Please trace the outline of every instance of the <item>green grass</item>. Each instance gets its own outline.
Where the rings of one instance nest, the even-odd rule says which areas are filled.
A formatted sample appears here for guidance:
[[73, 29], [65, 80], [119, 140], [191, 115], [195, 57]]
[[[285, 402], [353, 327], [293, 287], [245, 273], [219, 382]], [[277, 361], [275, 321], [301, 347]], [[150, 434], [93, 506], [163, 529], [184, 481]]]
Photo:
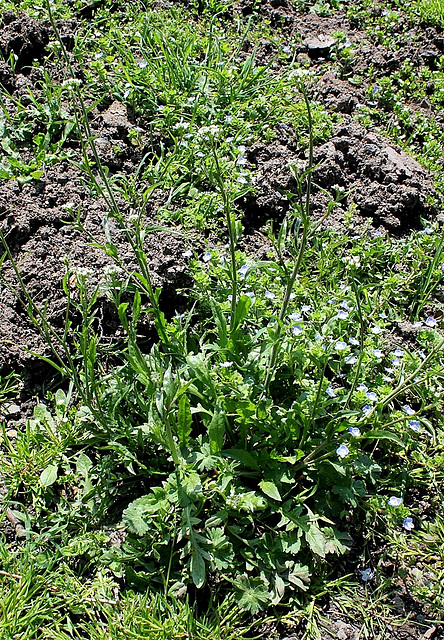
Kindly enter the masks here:
[[[24, 288], [32, 320], [52, 346], [52, 361], [64, 380], [63, 387], [36, 406], [33, 418], [13, 436], [3, 428], [0, 455], [1, 481], [6, 490], [5, 503], [25, 528], [26, 538], [0, 542], [0, 638], [232, 638], [256, 636], [265, 620], [289, 630], [299, 624], [308, 637], [318, 638], [325, 623], [322, 612], [328, 599], [360, 624], [363, 634], [383, 638], [388, 625], [403, 623], [391, 600], [402, 578], [434, 622], [442, 617], [442, 518], [443, 441], [442, 232], [437, 223], [397, 240], [365, 233], [353, 240], [332, 230], [321, 231], [309, 217], [312, 144], [327, 140], [336, 117], [307, 100], [295, 60], [282, 71], [283, 39], [258, 17], [227, 23], [218, 13], [226, 3], [196, 3], [194, 10], [137, 8], [110, 16], [104, 7], [78, 35], [69, 64], [59, 43], [54, 42], [42, 93], [25, 104], [3, 96], [3, 178], [31, 182], [47, 166], [66, 157], [67, 142], [83, 141], [83, 167], [92, 187], [108, 199], [110, 219], [121, 228], [138, 266], [129, 272], [109, 236], [102, 248], [116, 264], [101, 284], [91, 289], [88, 273], [74, 272], [67, 263], [63, 284], [69, 306], [83, 321], [57, 335]], [[273, 140], [279, 123], [291, 126], [308, 162], [304, 168], [291, 167], [297, 189], [288, 195], [291, 209], [279, 229], [269, 233], [268, 255], [261, 261], [248, 251], [239, 200], [252, 193], [254, 168], [245, 161], [246, 146]], [[426, 83], [434, 79], [433, 106], [441, 104], [442, 65], [414, 75], [408, 63], [388, 80], [378, 80], [377, 105], [361, 112], [364, 124], [377, 123], [432, 170], [438, 167], [443, 135], [433, 118], [412, 121], [405, 111], [405, 101], [424, 98]], [[145, 219], [144, 208], [156, 187], [169, 196], [158, 216], [175, 232], [212, 233], [212, 245], [203, 250], [190, 242], [189, 271], [194, 282], [177, 317], [166, 319], [152, 281], [145, 246], [155, 227]], [[149, 147], [148, 160], [137, 176], [109, 179], [96, 154], [87, 111], [94, 104], [108, 105], [113, 99], [126, 103], [162, 137], [161, 149]], [[98, 302], [106, 297], [115, 304], [125, 335], [109, 366], [108, 351], [93, 327]], [[260, 65], [254, 46], [245, 54], [243, 44], [268, 37], [276, 49], [275, 59]], [[139, 343], [138, 320], [149, 316], [158, 334], [154, 345]], [[358, 18], [385, 43], [390, 30], [373, 21], [364, 2]], [[118, 190], [138, 212], [131, 221], [123, 219], [115, 203]], [[1, 379], [0, 401], [7, 403], [17, 390], [15, 376]], [[341, 3], [300, 3], [302, 8], [324, 14], [342, 9]], [[73, 77], [73, 61], [86, 69], [81, 87], [61, 79]], [[407, 343], [401, 338], [400, 325], [420, 322]], [[351, 49], [334, 61], [345, 78]], [[431, 511], [424, 510], [417, 495], [427, 495]], [[62, 3], [54, 4], [56, 18], [68, 11]], [[142, 144], [136, 128], [130, 135], [134, 146]], [[368, 569], [373, 577], [364, 583], [361, 574]]]

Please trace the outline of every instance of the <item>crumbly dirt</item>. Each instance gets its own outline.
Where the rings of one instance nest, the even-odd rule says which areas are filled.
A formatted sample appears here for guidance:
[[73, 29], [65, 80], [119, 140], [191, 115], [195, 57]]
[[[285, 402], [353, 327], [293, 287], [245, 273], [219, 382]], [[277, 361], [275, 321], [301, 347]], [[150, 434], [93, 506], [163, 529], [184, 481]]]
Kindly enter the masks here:
[[[382, 136], [376, 128], [367, 130], [353, 119], [363, 104], [369, 104], [366, 77], [380, 78], [399, 68], [408, 59], [416, 69], [423, 65], [433, 66], [444, 50], [444, 36], [432, 28], [412, 27], [407, 20], [397, 23], [397, 49], [390, 49], [368, 36], [356, 21], [340, 13], [331, 16], [301, 15], [289, 0], [239, 0], [227, 14], [226, 18], [260, 12], [293, 47], [289, 60], [295, 57], [308, 69], [320, 74], [314, 86], [306, 87], [317, 104], [341, 117], [328, 141], [314, 148], [312, 215], [324, 224], [354, 235], [372, 230], [398, 237], [421, 227], [421, 219], [432, 219], [437, 215], [439, 196], [433, 187], [433, 176], [397, 146]], [[103, 198], [95, 196], [84, 174], [67, 160], [46, 169], [41, 179], [22, 185], [15, 181], [0, 181], [0, 224], [27, 288], [55, 331], [62, 332], [66, 317], [66, 295], [62, 283], [67, 270], [88, 269], [90, 289], [103, 284], [105, 269], [112, 260], [91, 242], [103, 244], [108, 236], [117, 247], [124, 266], [130, 271], [137, 266], [123, 230], [108, 216], [109, 210]], [[245, 151], [254, 175], [255, 194], [239, 202], [247, 232], [245, 243], [256, 256], [268, 248], [259, 230], [268, 220], [281, 220], [291, 206], [285, 192], [294, 192], [297, 183], [289, 166], [302, 170], [308, 162], [294, 131], [287, 123], [276, 128], [277, 138], [268, 144], [256, 143]], [[125, 105], [115, 102], [98, 105], [91, 113], [91, 125], [100, 159], [112, 175], [133, 176], [142, 162], [160, 148], [161, 136], [149, 132], [149, 123], [137, 119]], [[0, 57], [7, 60], [11, 54], [16, 57], [15, 73], [7, 62], [0, 62], [0, 84], [13, 99], [29, 100], [29, 89], [39, 96], [43, 74], [42, 66], [31, 67], [32, 61], [44, 61], [52, 34], [50, 24], [33, 20], [24, 13], [5, 12], [1, 18]], [[14, 269], [4, 265], [1, 273], [8, 286], [0, 282], [0, 373], [22, 368], [31, 383], [41, 382], [41, 362], [34, 354], [51, 357], [50, 349], [29, 319]], [[162, 288], [161, 307], [168, 316], [182, 310], [181, 289], [191, 286], [184, 252], [192, 245], [195, 249], [201, 240], [176, 230], [148, 233], [144, 245], [154, 285]], [[424, 614], [400, 587], [396, 594], [399, 619], [409, 618], [404, 624], [388, 624], [383, 637], [395, 640], [413, 640], [442, 637], [442, 631], [426, 624]], [[325, 610], [326, 625], [322, 640], [361, 638], [359, 621], [327, 604]], [[104, 341], [111, 345], [121, 339], [121, 328], [113, 305], [102, 292], [98, 300], [95, 327]], [[352, 60], [339, 70], [334, 64], [338, 30], [355, 46]], [[155, 192], [142, 218], [146, 224], [157, 224], [157, 210], [166, 202], [166, 194]], [[257, 64], [269, 63], [278, 52], [274, 43], [263, 39], [256, 53]], [[444, 125], [444, 118], [425, 101], [407, 105], [414, 113], [431, 114]], [[281, 628], [264, 630], [264, 637], [294, 640], [303, 636]], [[65, 44], [69, 49], [77, 25], [75, 19], [60, 26]], [[154, 340], [152, 321], [146, 316], [139, 328], [141, 339]], [[122, 197], [116, 197], [119, 210], [128, 226], [134, 213]], [[27, 398], [18, 406], [23, 420], [32, 411], [33, 401]], [[80, 149], [68, 139], [66, 149], [77, 162], [81, 161]], [[394, 342], [409, 341], [410, 326], [400, 327]], [[128, 132], [136, 126], [143, 144], [134, 147]], [[69, 224], [78, 213], [87, 234]], [[74, 328], [82, 321], [74, 310], [69, 314]], [[241, 56], [250, 53], [254, 45], [246, 41]], [[75, 283], [71, 278], [66, 284], [75, 299]], [[11, 424], [17, 419], [15, 407], [7, 417]], [[358, 73], [364, 78], [360, 85], [352, 80]], [[381, 12], [385, 6], [375, 3], [375, 12]], [[275, 68], [286, 64], [276, 59]], [[323, 219], [330, 204], [330, 214]]]

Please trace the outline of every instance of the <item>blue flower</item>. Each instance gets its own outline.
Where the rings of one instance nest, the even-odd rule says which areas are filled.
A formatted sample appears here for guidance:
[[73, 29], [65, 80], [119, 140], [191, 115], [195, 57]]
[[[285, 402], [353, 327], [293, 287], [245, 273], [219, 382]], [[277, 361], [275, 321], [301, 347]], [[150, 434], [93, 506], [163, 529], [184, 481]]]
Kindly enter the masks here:
[[326, 389], [326, 393], [330, 398], [334, 398], [337, 395], [334, 390], [331, 386], [330, 384]]
[[267, 290], [266, 290], [264, 294], [267, 299], [271, 300], [275, 298], [275, 294]]
[[346, 445], [342, 444], [336, 450], [336, 454], [341, 458], [343, 458], [348, 455], [349, 451], [348, 447]]
[[294, 312], [296, 313], [293, 313], [288, 316], [291, 321], [298, 321], [302, 320], [302, 316], [300, 313]]
[[338, 311], [337, 316], [340, 319], [344, 319], [348, 318], [349, 314], [349, 313], [341, 309], [341, 310]]
[[367, 391], [366, 396], [370, 401], [372, 401], [376, 402], [377, 400], [377, 394], [374, 392], [368, 392]]
[[420, 429], [420, 424], [418, 420], [410, 420], [409, 422], [409, 426], [413, 431], [418, 432]]
[[368, 387], [363, 383], [359, 384], [356, 389], [358, 391], [363, 391], [367, 392], [368, 391]]
[[367, 404], [362, 409], [362, 414], [363, 412], [366, 416], [372, 409], [372, 407], [371, 406]]
[[394, 353], [394, 356], [399, 357], [403, 357], [404, 353], [404, 350], [399, 348], [396, 348], [393, 353]]
[[233, 362], [231, 361], [226, 361], [224, 362], [223, 362], [219, 365], [223, 368], [228, 368], [232, 366]]
[[402, 409], [403, 409], [405, 413], [409, 416], [415, 415], [416, 412], [409, 406], [411, 405], [405, 404], [407, 405], [403, 405]]
[[202, 260], [206, 263], [210, 261], [212, 257], [211, 252], [207, 251], [203, 256]]
[[367, 582], [371, 580], [374, 576], [374, 572], [369, 568], [366, 569], [361, 571], [361, 577], [364, 582]]
[[301, 335], [303, 332], [303, 330], [301, 326], [299, 325], [294, 325], [291, 330], [292, 334], [295, 336]]
[[350, 339], [349, 337], [349, 343], [354, 346], [357, 346], [361, 343], [355, 338], [351, 337]]
[[383, 356], [383, 354], [381, 350], [377, 349], [373, 349], [372, 352], [373, 356], [377, 358], [382, 358]]
[[335, 345], [337, 351], [341, 351], [345, 349], [347, 349], [348, 344], [342, 341], [337, 341]]
[[239, 274], [241, 278], [241, 279], [245, 278], [247, 271], [248, 273], [249, 266], [245, 264], [239, 270]]
[[414, 524], [412, 518], [410, 517], [406, 517], [403, 522], [403, 526], [406, 531], [410, 531], [414, 528]]
[[378, 335], [382, 333], [383, 329], [379, 326], [375, 326], [370, 329], [373, 334]]
[[388, 501], [389, 506], [394, 507], [399, 507], [402, 503], [402, 498], [400, 497], [395, 496], [391, 496]]
[[358, 358], [356, 356], [350, 355], [345, 360], [345, 364], [353, 365], [354, 364], [358, 361]]
[[429, 316], [425, 321], [425, 325], [430, 328], [432, 328], [436, 326], [437, 322], [433, 317]]
[[359, 437], [361, 434], [360, 429], [356, 427], [349, 427], [348, 432], [354, 437]]

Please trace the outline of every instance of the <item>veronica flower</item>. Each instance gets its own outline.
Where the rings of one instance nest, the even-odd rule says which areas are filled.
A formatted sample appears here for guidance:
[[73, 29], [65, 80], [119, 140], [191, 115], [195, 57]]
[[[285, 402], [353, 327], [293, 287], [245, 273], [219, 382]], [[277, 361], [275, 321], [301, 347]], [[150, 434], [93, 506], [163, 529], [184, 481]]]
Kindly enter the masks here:
[[406, 517], [403, 522], [403, 526], [406, 531], [410, 531], [414, 528], [414, 524], [412, 518], [410, 517]]
[[393, 353], [397, 357], [402, 357], [404, 354], [404, 350], [399, 348], [396, 348]]
[[393, 366], [397, 367], [401, 366], [401, 361], [396, 357], [397, 358], [392, 358], [391, 363]]
[[336, 454], [341, 458], [343, 458], [348, 455], [349, 451], [348, 447], [346, 445], [342, 444], [336, 450]]
[[367, 398], [371, 401], [376, 402], [377, 400], [377, 394], [374, 392], [368, 392], [366, 395]]
[[194, 255], [193, 254], [191, 250], [188, 250], [186, 251], [181, 255], [185, 258], [190, 258]]
[[232, 366], [233, 362], [231, 361], [225, 361], [220, 364], [220, 366], [223, 368], [228, 368]]
[[425, 325], [430, 328], [432, 328], [436, 326], [437, 322], [433, 317], [429, 316], [425, 321]]
[[383, 354], [381, 350], [377, 349], [373, 349], [372, 352], [373, 356], [377, 358], [382, 358], [383, 356]]
[[402, 503], [402, 498], [400, 497], [395, 496], [391, 496], [388, 501], [389, 506], [394, 507], [399, 507]]
[[271, 300], [275, 298], [275, 294], [267, 290], [266, 290], [264, 294], [264, 295], [267, 299]]
[[202, 260], [206, 263], [210, 261], [212, 257], [211, 252], [207, 251], [203, 256]]
[[351, 337], [350, 339], [349, 337], [349, 343], [354, 346], [357, 346], [361, 343], [355, 338]]
[[338, 351], [342, 351], [347, 348], [348, 345], [345, 342], [341, 341], [337, 341], [335, 345], [336, 350]]
[[413, 323], [413, 328], [419, 328], [423, 325], [422, 321], [417, 321]]
[[364, 582], [367, 582], [371, 580], [374, 576], [374, 572], [369, 568], [366, 569], [361, 571], [361, 577]]
[[345, 359], [345, 364], [351, 365], [355, 364], [358, 360], [357, 356], [351, 355], [346, 358]]
[[376, 325], [377, 326], [375, 326], [371, 328], [371, 332], [376, 335], [377, 335], [381, 334], [383, 330], [382, 329], [381, 327]]
[[356, 389], [358, 391], [363, 391], [367, 392], [368, 391], [368, 387], [363, 383], [359, 384]]
[[407, 405], [403, 405], [402, 409], [403, 409], [405, 413], [409, 416], [415, 415], [416, 411], [411, 408], [410, 405], [406, 404]]
[[334, 398], [337, 395], [334, 390], [331, 386], [330, 384], [326, 389], [326, 393], [330, 398]]
[[354, 437], [359, 437], [361, 434], [360, 429], [356, 427], [349, 427], [349, 433]]
[[242, 279], [245, 278], [247, 272], [249, 268], [249, 266], [247, 265], [243, 265], [239, 270], [239, 274]]
[[365, 416], [366, 415], [372, 410], [372, 407], [369, 405], [365, 405], [362, 409], [362, 414], [363, 412]]
[[349, 314], [349, 313], [341, 309], [338, 313], [337, 316], [339, 319], [344, 319], [348, 318]]
[[418, 432], [420, 429], [420, 424], [418, 420], [411, 420], [410, 419], [409, 424], [410, 429], [416, 432]]
[[301, 311], [304, 313], [310, 312], [312, 308], [311, 305], [304, 305], [301, 307]]
[[292, 334], [295, 336], [301, 335], [303, 332], [303, 330], [301, 326], [299, 325], [294, 325], [291, 330]]

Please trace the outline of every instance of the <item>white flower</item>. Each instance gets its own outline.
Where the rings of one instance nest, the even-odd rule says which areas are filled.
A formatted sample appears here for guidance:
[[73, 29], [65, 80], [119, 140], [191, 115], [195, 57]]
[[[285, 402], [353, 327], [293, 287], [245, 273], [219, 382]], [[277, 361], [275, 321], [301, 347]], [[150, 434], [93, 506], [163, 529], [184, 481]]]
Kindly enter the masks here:
[[228, 368], [232, 366], [233, 362], [231, 361], [225, 361], [220, 364], [220, 366], [223, 368]]
[[337, 341], [335, 345], [336, 350], [338, 351], [342, 351], [347, 348], [348, 345], [345, 342], [341, 341]]
[[301, 326], [299, 325], [294, 325], [291, 330], [291, 331], [294, 336], [298, 336], [302, 334], [303, 332], [303, 330]]
[[433, 317], [429, 316], [425, 321], [425, 325], [430, 328], [432, 328], [436, 326], [437, 322]]

